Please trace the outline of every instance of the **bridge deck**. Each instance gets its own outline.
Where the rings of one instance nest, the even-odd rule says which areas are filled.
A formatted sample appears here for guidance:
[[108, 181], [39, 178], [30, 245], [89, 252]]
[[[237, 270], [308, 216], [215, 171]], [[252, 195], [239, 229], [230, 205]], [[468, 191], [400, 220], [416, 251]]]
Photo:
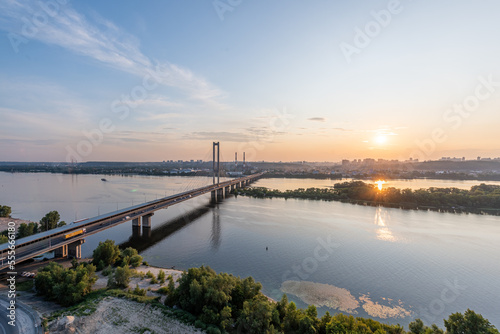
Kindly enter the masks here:
[[[139, 204], [74, 223], [30, 236], [16, 240], [15, 247], [16, 248], [15, 259], [16, 263], [21, 262], [47, 252], [75, 242], [83, 239], [89, 235], [95, 234], [101, 231], [157, 211], [207, 193], [235, 185], [245, 181], [253, 181], [259, 178], [262, 173], [252, 175], [215, 184], [199, 188], [140, 204]], [[9, 243], [0, 244], [0, 270], [8, 267], [7, 259], [9, 248]], [[84, 228], [87, 229], [85, 233], [66, 239], [64, 236], [73, 231], [77, 231]]]

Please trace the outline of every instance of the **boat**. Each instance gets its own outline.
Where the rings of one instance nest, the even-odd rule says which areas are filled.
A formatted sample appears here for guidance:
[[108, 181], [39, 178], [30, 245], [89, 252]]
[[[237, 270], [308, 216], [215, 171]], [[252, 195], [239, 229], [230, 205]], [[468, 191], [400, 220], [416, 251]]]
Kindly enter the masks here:
[[108, 180], [104, 178], [101, 178], [101, 182], [102, 181], [106, 182]]

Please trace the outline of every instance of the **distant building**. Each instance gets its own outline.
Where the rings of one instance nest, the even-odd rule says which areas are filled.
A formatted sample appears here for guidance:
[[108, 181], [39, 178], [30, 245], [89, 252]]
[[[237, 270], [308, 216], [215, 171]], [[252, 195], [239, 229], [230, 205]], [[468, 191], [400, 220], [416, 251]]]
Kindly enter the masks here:
[[343, 160], [342, 161], [342, 165], [345, 166], [350, 164], [350, 161], [345, 159]]

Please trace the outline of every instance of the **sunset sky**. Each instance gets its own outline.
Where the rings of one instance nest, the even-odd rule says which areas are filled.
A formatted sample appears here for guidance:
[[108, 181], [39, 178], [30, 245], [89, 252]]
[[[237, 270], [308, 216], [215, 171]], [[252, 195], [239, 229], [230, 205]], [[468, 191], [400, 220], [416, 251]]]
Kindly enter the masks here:
[[435, 159], [444, 156], [474, 158], [478, 156], [500, 157], [500, 19], [500, 2], [494, 0], [474, 1], [455, 0], [347, 1], [282, 1], [246, 0], [186, 1], [73, 1], [61, 0], [25, 1], [1, 0], [0, 5], [0, 161], [88, 161], [103, 160], [126, 161], [157, 161], [173, 159], [211, 159], [212, 141], [220, 141], [223, 158], [232, 160], [235, 152], [246, 152], [248, 160], [287, 161], [337, 161], [348, 158]]

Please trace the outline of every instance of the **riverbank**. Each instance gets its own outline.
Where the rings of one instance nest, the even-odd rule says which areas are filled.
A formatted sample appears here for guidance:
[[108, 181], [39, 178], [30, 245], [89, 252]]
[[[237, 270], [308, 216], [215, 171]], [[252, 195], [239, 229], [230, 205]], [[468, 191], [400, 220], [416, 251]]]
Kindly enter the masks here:
[[330, 189], [318, 188], [298, 189], [283, 191], [261, 187], [240, 188], [233, 191], [234, 195], [248, 196], [259, 198], [285, 198], [332, 201], [370, 206], [380, 206], [404, 209], [456, 213], [464, 213], [500, 215], [500, 186], [481, 184], [473, 187], [469, 190], [454, 188], [432, 188], [418, 190], [380, 187], [360, 181], [352, 181], [348, 182], [337, 183]]
[[14, 222], [16, 228], [16, 232], [19, 226], [20, 225], [24, 223], [27, 224], [32, 223], [32, 221], [16, 218], [4, 217], [0, 217], [0, 232], [2, 232], [8, 229], [8, 225], [10, 222]]

